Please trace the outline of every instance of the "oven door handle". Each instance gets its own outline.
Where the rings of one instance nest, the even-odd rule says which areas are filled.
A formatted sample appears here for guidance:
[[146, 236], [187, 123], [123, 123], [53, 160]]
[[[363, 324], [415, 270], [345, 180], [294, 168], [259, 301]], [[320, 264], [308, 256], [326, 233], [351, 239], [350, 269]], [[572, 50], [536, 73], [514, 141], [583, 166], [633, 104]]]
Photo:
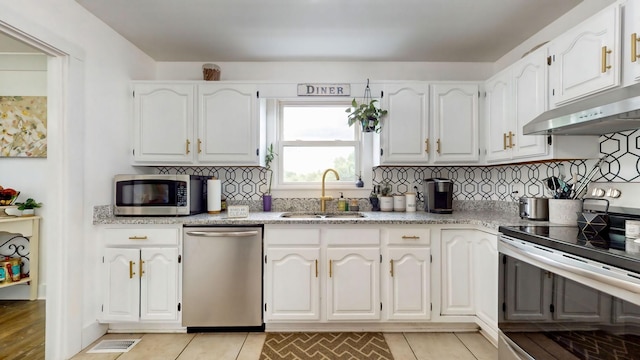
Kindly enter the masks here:
[[205, 237], [248, 237], [258, 235], [258, 231], [223, 231], [219, 232], [213, 231], [189, 231], [185, 233], [190, 236]]
[[532, 258], [540, 262], [557, 268], [589, 278], [611, 286], [621, 288], [636, 294], [640, 294], [640, 286], [629, 281], [619, 279], [601, 274], [568, 264], [551, 259], [525, 250], [510, 244], [502, 240], [500, 245], [510, 250], [523, 256]]
[[[498, 345], [499, 351], [499, 359], [502, 359], [503, 357], [508, 360], [510, 359], [517, 360], [536, 360], [523, 350], [512, 340], [505, 334], [500, 331], [498, 336], [500, 340]], [[501, 345], [505, 344], [505, 350], [501, 349]]]

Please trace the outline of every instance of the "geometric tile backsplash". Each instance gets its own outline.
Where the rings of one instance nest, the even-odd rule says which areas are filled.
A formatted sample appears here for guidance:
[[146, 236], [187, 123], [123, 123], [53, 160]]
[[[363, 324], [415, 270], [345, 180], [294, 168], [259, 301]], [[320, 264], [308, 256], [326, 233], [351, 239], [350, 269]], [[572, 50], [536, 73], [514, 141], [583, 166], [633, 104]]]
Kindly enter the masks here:
[[[423, 179], [434, 178], [448, 178], [454, 180], [454, 200], [498, 200], [507, 201], [520, 196], [552, 196], [541, 180], [554, 176], [563, 176], [569, 182], [575, 173], [580, 182], [590, 171], [597, 160], [572, 160], [522, 164], [486, 166], [444, 166], [378, 167], [373, 169], [373, 184], [389, 183], [393, 193], [403, 193], [415, 188], [421, 192]], [[640, 182], [640, 129], [626, 132], [604, 135], [600, 137], [600, 154], [606, 157], [593, 181], [626, 182]], [[156, 172], [171, 174], [189, 174], [214, 176], [222, 180], [222, 193], [228, 200], [259, 200], [267, 182], [267, 173], [264, 168], [254, 167], [158, 167]]]

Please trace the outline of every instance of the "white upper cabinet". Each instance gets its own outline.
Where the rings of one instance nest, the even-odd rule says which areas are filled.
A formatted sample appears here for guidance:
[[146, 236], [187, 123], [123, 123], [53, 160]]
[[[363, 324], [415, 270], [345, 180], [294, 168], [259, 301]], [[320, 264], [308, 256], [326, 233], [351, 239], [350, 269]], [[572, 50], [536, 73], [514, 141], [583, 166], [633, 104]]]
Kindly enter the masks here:
[[189, 164], [194, 160], [193, 151], [194, 109], [195, 104], [194, 89], [193, 85], [187, 84], [135, 84], [134, 89], [134, 135], [133, 144], [134, 148], [133, 159], [134, 164]]
[[509, 133], [509, 145], [513, 152], [513, 158], [525, 158], [545, 156], [549, 151], [547, 137], [543, 135], [523, 135], [523, 126], [547, 110], [547, 57], [546, 46], [526, 56], [511, 67], [513, 103], [513, 114], [512, 133]]
[[388, 84], [384, 86], [384, 95], [382, 101], [382, 108], [388, 110], [388, 114], [384, 120], [381, 133], [381, 152], [380, 163], [384, 165], [405, 164], [424, 164], [428, 163], [430, 150], [429, 141], [428, 85], [424, 83], [413, 84], [407, 83], [405, 84]]
[[485, 86], [485, 106], [486, 122], [485, 126], [486, 132], [486, 154], [485, 158], [487, 162], [507, 160], [511, 158], [511, 151], [510, 142], [512, 142], [513, 126], [513, 118], [511, 115], [511, 102], [512, 98], [511, 91], [511, 75], [510, 71], [503, 71], [488, 80]]
[[430, 138], [434, 154], [433, 163], [477, 163], [479, 159], [479, 129], [478, 110], [479, 86], [474, 83], [440, 83], [431, 85], [431, 104], [433, 128], [433, 132]]
[[573, 159], [597, 157], [599, 152], [597, 136], [562, 136], [526, 135], [522, 132], [524, 126], [548, 109], [547, 98], [548, 89], [547, 84], [548, 65], [547, 60], [547, 49], [544, 45], [497, 74], [487, 81], [485, 85], [485, 117], [484, 121], [486, 130], [485, 159], [486, 163], [510, 163], [518, 161], [529, 161], [555, 159]]
[[523, 126], [546, 110], [546, 100], [547, 94], [546, 81], [547, 75], [546, 48], [540, 48], [490, 79], [486, 84], [486, 103], [487, 128], [486, 161], [492, 162], [523, 158], [546, 156], [549, 151], [545, 135], [523, 135]]
[[204, 164], [243, 165], [260, 165], [260, 159], [264, 157], [260, 155], [261, 144], [260, 139], [260, 113], [257, 86], [252, 84], [206, 84], [198, 86], [198, 124], [197, 157], [199, 163]]
[[550, 77], [550, 97], [552, 106], [557, 106], [587, 95], [620, 85], [620, 9], [619, 4], [615, 3], [553, 40], [549, 44], [549, 54], [551, 58]]
[[257, 84], [234, 84], [218, 82], [209, 84], [148, 82], [134, 84], [134, 148], [133, 165], [184, 165], [188, 164], [215, 165], [259, 166], [263, 164], [265, 144], [265, 118], [263, 114], [265, 108], [258, 99]]
[[640, 78], [640, 0], [628, 0], [622, 4], [623, 18], [623, 22], [622, 26], [623, 30], [622, 40], [623, 54], [622, 59], [623, 85], [631, 85], [637, 83]]

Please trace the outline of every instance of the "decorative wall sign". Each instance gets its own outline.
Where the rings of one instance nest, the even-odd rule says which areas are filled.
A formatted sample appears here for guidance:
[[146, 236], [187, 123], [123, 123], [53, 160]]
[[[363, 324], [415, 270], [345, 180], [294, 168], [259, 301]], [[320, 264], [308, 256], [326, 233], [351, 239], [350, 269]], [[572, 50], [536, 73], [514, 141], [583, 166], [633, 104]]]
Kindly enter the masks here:
[[297, 92], [298, 96], [350, 96], [350, 84], [312, 84], [298, 84]]
[[47, 157], [47, 98], [44, 96], [0, 96], [0, 157]]

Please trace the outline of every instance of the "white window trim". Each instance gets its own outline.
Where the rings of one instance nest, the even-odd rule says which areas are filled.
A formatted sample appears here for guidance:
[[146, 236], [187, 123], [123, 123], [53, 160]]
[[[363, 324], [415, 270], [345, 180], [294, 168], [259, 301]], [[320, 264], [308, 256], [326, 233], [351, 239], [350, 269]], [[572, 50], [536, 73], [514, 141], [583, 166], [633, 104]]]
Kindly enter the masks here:
[[[325, 185], [326, 195], [338, 198], [339, 192], [343, 192], [346, 198], [367, 198], [373, 189], [372, 180], [374, 161], [374, 151], [379, 151], [379, 134], [375, 133], [364, 134], [358, 129], [354, 129], [356, 133], [355, 142], [359, 143], [356, 147], [356, 152], [360, 154], [359, 160], [356, 164], [356, 173], [361, 173], [364, 184], [363, 188], [356, 187], [354, 183], [336, 182], [334, 173], [327, 174]], [[280, 110], [282, 105], [295, 103], [300, 105], [318, 103], [340, 105], [345, 105], [345, 110], [349, 105], [351, 98], [328, 98], [314, 99], [285, 98], [281, 99], [267, 99], [267, 144], [274, 144], [277, 154], [282, 154], [283, 142], [279, 141], [282, 137], [280, 117]], [[276, 156], [275, 161], [270, 165], [273, 171], [272, 194], [275, 198], [319, 198], [321, 193], [321, 185], [316, 183], [298, 184], [282, 184], [279, 173], [283, 166], [281, 156]], [[284, 143], [291, 144], [291, 140]], [[344, 143], [352, 143], [350, 140]]]

